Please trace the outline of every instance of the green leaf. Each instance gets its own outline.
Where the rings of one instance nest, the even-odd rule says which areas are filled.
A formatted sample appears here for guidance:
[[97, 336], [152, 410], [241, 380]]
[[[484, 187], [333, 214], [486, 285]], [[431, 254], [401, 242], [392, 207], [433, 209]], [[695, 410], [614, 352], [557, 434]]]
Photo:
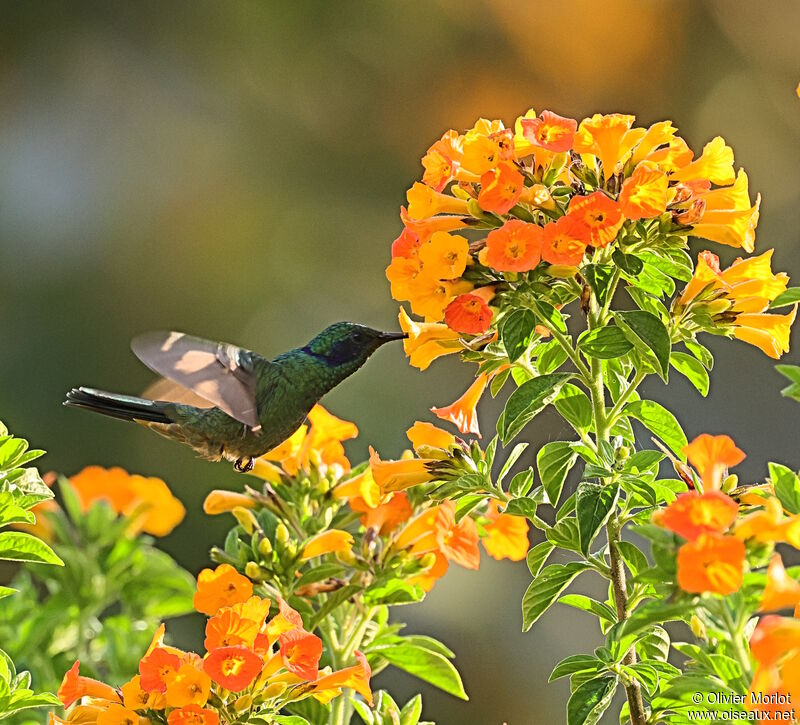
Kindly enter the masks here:
[[713, 356], [707, 348], [696, 341], [686, 340], [684, 344], [691, 354], [700, 361], [707, 370], [712, 370], [714, 361]]
[[321, 620], [325, 618], [329, 613], [362, 589], [359, 585], [350, 584], [328, 594], [325, 601], [312, 617], [309, 624], [309, 632], [313, 630]]
[[785, 466], [780, 464], [769, 462], [769, 474], [775, 490], [775, 492], [785, 510], [792, 514], [796, 514], [800, 513], [800, 478], [791, 470]]
[[270, 720], [278, 725], [310, 725], [309, 721], [302, 717], [293, 715], [273, 715]]
[[582, 274], [593, 291], [600, 305], [604, 305], [606, 301], [614, 270], [611, 266], [607, 265], [587, 264], [581, 270]]
[[596, 725], [611, 702], [617, 687], [617, 678], [612, 676], [601, 676], [583, 683], [572, 693], [567, 706], [567, 725]]
[[617, 619], [616, 613], [606, 604], [593, 599], [587, 596], [578, 594], [566, 594], [559, 599], [558, 603], [573, 607], [593, 614], [602, 620], [611, 624], [616, 623]]
[[614, 312], [617, 322], [627, 334], [628, 338], [639, 351], [645, 354], [654, 356], [660, 369], [661, 377], [666, 381], [668, 374], [671, 346], [669, 334], [666, 328], [659, 318], [649, 312], [640, 310]]
[[506, 406], [497, 423], [497, 431], [505, 445], [515, 436], [545, 407], [555, 398], [563, 384], [573, 377], [573, 373], [555, 373], [534, 378], [524, 383], [509, 396]]
[[422, 698], [419, 694], [407, 702], [400, 712], [400, 721], [399, 725], [417, 725], [422, 714]]
[[793, 288], [789, 288], [779, 295], [770, 303], [769, 308], [774, 309], [794, 304], [800, 302], [800, 287], [795, 287]]
[[567, 334], [567, 327], [563, 315], [552, 305], [542, 300], [537, 300], [535, 303], [537, 315], [541, 319], [549, 326], [563, 333]]
[[640, 273], [644, 267], [644, 263], [636, 256], [629, 254], [625, 254], [618, 250], [612, 254], [612, 258], [615, 263], [621, 270], [627, 274], [634, 276]]
[[529, 492], [533, 485], [534, 481], [533, 470], [529, 468], [515, 474], [510, 483], [508, 489], [508, 493], [515, 498], [524, 497]]
[[560, 345], [559, 341], [555, 339], [537, 348], [539, 352], [536, 363], [536, 367], [539, 373], [543, 375], [555, 372], [566, 360], [568, 356], [564, 348]]
[[707, 396], [709, 389], [709, 376], [703, 364], [694, 357], [685, 353], [677, 352], [672, 352], [670, 358], [671, 365], [680, 373], [685, 376], [700, 393], [703, 397]]
[[624, 413], [638, 420], [649, 430], [662, 440], [679, 459], [686, 461], [683, 450], [688, 444], [686, 437], [674, 415], [664, 407], [653, 401], [642, 400], [629, 403], [624, 407]]
[[619, 326], [606, 326], [585, 332], [578, 340], [578, 347], [585, 355], [598, 359], [607, 359], [620, 357], [626, 354], [633, 348], [633, 344], [629, 341], [625, 333]]
[[796, 401], [800, 402], [800, 366], [783, 364], [774, 366], [778, 372], [791, 381], [791, 384], [781, 390], [781, 395], [792, 399]]
[[567, 382], [561, 389], [553, 404], [560, 415], [579, 433], [588, 431], [592, 424], [592, 410], [591, 403], [587, 395], [579, 387]]
[[577, 490], [576, 511], [580, 537], [580, 547], [583, 554], [588, 554], [591, 544], [597, 534], [608, 518], [617, 501], [620, 487], [616, 484], [603, 484], [585, 481], [580, 483]]
[[48, 545], [30, 534], [19, 532], [2, 532], [0, 536], [0, 559], [29, 562], [54, 564], [63, 566], [63, 562]]
[[582, 672], [591, 671], [595, 672], [606, 668], [606, 664], [593, 655], [577, 654], [566, 657], [558, 663], [553, 670], [547, 682], [552, 682], [563, 677], [571, 675], [577, 672]]
[[531, 627], [553, 603], [559, 595], [577, 575], [589, 568], [588, 564], [584, 562], [572, 562], [565, 564], [555, 564], [545, 567], [531, 583], [526, 591], [522, 601], [523, 623], [523, 631], [528, 631]]
[[628, 541], [618, 541], [616, 546], [622, 557], [634, 576], [639, 572], [647, 568], [649, 564], [645, 555], [636, 545]]
[[548, 502], [552, 505], [556, 505], [560, 496], [567, 474], [574, 464], [577, 456], [570, 443], [562, 441], [555, 441], [546, 444], [540, 448], [537, 454], [537, 466], [544, 490], [547, 495]]
[[396, 605], [420, 602], [425, 596], [425, 591], [419, 586], [398, 579], [394, 579], [384, 583], [370, 585], [363, 593], [363, 602], [371, 606], [382, 604], [389, 605]]
[[496, 482], [499, 486], [510, 469], [529, 445], [527, 442], [521, 442], [514, 447], [506, 459], [496, 479]]
[[536, 516], [536, 512], [538, 507], [536, 502], [532, 498], [526, 497], [520, 497], [509, 500], [503, 512], [509, 514], [526, 517], [532, 519]]
[[433, 685], [454, 696], [464, 700], [468, 699], [458, 672], [451, 662], [444, 656], [436, 652], [410, 645], [406, 643], [397, 646], [382, 648], [377, 654], [393, 665]]
[[528, 348], [535, 334], [535, 317], [532, 311], [528, 309], [517, 309], [505, 317], [500, 331], [500, 335], [510, 363], [516, 361]]
[[533, 577], [536, 577], [554, 549], [555, 545], [549, 541], [543, 541], [530, 549], [527, 555], [526, 559], [528, 567]]

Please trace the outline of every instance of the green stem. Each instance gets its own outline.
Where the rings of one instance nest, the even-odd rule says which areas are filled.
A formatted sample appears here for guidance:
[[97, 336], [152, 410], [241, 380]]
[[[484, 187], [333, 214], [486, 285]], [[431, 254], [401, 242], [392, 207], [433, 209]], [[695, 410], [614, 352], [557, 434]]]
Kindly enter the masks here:
[[349, 725], [352, 715], [352, 707], [350, 702], [345, 694], [341, 694], [332, 701], [329, 721], [329, 725]]
[[534, 301], [532, 305], [537, 315], [538, 319], [551, 333], [573, 363], [586, 384], [588, 385], [591, 378], [591, 373], [589, 369], [574, 349], [565, 335], [559, 330], [553, 326], [539, 310]]
[[725, 601], [721, 601], [719, 609], [721, 613], [723, 621], [730, 636], [730, 641], [736, 661], [738, 662], [742, 670], [742, 675], [740, 679], [740, 685], [746, 689], [751, 679], [751, 663], [750, 658], [743, 645], [743, 634], [740, 627], [736, 625]]
[[642, 371], [638, 371], [630, 383], [627, 388], [623, 391], [613, 407], [608, 414], [608, 419], [612, 426], [620, 414], [624, 406], [647, 375], [647, 373]]

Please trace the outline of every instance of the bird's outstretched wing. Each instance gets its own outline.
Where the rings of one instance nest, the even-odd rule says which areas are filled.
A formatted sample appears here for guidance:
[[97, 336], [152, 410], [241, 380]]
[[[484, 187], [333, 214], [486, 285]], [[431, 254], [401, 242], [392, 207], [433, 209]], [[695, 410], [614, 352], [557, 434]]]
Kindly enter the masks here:
[[138, 358], [152, 370], [188, 389], [252, 428], [259, 427], [255, 395], [256, 381], [253, 367], [254, 353], [232, 345], [210, 341], [177, 332], [151, 332], [136, 337], [131, 343], [131, 348]]

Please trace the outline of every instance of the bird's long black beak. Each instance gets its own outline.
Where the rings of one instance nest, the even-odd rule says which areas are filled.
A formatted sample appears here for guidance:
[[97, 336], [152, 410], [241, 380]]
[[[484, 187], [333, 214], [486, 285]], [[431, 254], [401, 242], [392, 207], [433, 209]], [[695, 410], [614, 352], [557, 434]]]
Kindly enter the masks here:
[[383, 343], [395, 340], [399, 340], [407, 338], [409, 334], [402, 332], [381, 332], [379, 338], [382, 343]]

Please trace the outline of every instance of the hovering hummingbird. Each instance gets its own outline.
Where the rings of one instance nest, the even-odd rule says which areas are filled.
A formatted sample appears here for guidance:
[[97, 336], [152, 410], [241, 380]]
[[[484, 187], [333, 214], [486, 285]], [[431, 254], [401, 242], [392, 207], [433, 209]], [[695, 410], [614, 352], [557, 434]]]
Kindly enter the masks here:
[[142, 362], [165, 378], [150, 388], [152, 399], [116, 394], [83, 387], [70, 390], [64, 405], [83, 408], [115, 418], [137, 422], [163, 435], [188, 445], [209, 461], [230, 460], [238, 472], [246, 472], [252, 469], [257, 458], [289, 438], [300, 426], [313, 406], [328, 392], [361, 367], [375, 350], [386, 342], [407, 337], [404, 333], [383, 332], [350, 322], [340, 322], [329, 326], [304, 346], [290, 350], [270, 360], [254, 352], [228, 344], [210, 341], [177, 332], [156, 332], [143, 334], [132, 341], [131, 349]]

